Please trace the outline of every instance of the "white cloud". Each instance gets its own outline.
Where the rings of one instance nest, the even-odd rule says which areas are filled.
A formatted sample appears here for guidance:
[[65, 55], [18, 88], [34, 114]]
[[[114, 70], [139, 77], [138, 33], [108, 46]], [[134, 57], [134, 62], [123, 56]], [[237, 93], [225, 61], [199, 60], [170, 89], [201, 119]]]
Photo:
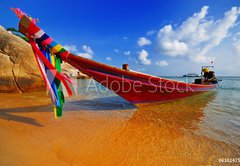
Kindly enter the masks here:
[[233, 44], [234, 48], [234, 53], [239, 56], [240, 56], [240, 42], [237, 42]]
[[148, 52], [143, 49], [140, 53], [139, 51], [139, 54], [138, 58], [141, 64], [146, 65], [150, 65], [151, 64], [151, 60], [149, 59], [148, 58]]
[[88, 53], [77, 53], [77, 55], [85, 58], [92, 59], [94, 57], [90, 54]]
[[128, 55], [127, 56], [131, 54], [131, 52], [130, 51], [126, 51], [125, 50], [124, 55]]
[[70, 52], [74, 52], [74, 53], [78, 51], [76, 46], [74, 45], [67, 45], [63, 46], [63, 47]]
[[129, 37], [125, 36], [121, 39], [126, 40], [128, 40], [128, 38]]
[[113, 59], [110, 57], [106, 57], [106, 60], [111, 61]]
[[168, 65], [167, 61], [163, 60], [160, 60], [156, 62], [156, 65], [163, 67], [168, 66]]
[[72, 52], [77, 55], [85, 58], [92, 59], [93, 57], [94, 52], [93, 51], [89, 46], [85, 45], [82, 46], [82, 48], [85, 52], [86, 53], [79, 52], [76, 46], [74, 45], [67, 45], [63, 46], [65, 49], [71, 52]]
[[143, 68], [137, 68], [136, 70], [140, 72], [143, 71], [145, 71], [145, 69]]
[[94, 53], [92, 49], [88, 46], [87, 45], [83, 45], [82, 48], [83, 50], [89, 54], [93, 55]]
[[233, 37], [233, 41], [236, 42], [240, 39], [240, 32], [237, 32]]
[[142, 47], [146, 45], [150, 45], [152, 42], [148, 39], [144, 37], [140, 37], [137, 42], [140, 47]]
[[183, 42], [179, 42], [178, 40], [174, 40], [172, 41], [166, 41], [162, 43], [161, 42], [162, 49], [162, 51], [165, 55], [166, 54], [170, 56], [175, 56], [184, 55], [188, 52], [188, 48], [187, 44]]
[[235, 54], [235, 55], [240, 56], [240, 32], [238, 32], [234, 35], [233, 39], [234, 43], [233, 44], [233, 50]]
[[195, 13], [195, 14], [184, 21], [180, 26], [175, 29], [173, 29], [172, 25], [168, 25], [159, 30], [157, 37], [157, 46], [161, 53], [170, 56], [185, 56], [196, 62], [204, 62], [204, 63], [208, 62], [209, 56], [208, 58], [207, 53], [213, 48], [219, 45], [225, 37], [226, 38], [229, 34], [229, 29], [233, 27], [236, 21], [238, 16], [240, 13], [240, 9], [236, 7], [232, 7], [229, 11], [225, 12], [223, 19], [214, 20], [213, 18], [210, 19], [206, 18], [208, 11], [208, 6], [204, 6], [199, 13]]
[[114, 49], [114, 52], [118, 53], [120, 51], [118, 49]]
[[156, 30], [151, 30], [147, 32], [146, 35], [149, 36], [150, 36], [156, 33], [158, 31]]

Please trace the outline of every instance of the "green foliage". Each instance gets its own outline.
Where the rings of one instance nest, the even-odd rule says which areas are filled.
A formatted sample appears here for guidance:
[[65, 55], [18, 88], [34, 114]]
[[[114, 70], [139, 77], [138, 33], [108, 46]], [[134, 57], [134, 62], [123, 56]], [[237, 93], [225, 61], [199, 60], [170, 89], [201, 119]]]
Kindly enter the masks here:
[[20, 33], [18, 29], [17, 31], [17, 29], [13, 27], [8, 27], [10, 28], [6, 28], [6, 30], [12, 32], [12, 34], [13, 34], [19, 37], [28, 42], [29, 40], [26, 36]]
[[10, 27], [5, 29], [8, 31], [14, 32], [18, 32], [18, 33], [20, 32], [13, 27]]

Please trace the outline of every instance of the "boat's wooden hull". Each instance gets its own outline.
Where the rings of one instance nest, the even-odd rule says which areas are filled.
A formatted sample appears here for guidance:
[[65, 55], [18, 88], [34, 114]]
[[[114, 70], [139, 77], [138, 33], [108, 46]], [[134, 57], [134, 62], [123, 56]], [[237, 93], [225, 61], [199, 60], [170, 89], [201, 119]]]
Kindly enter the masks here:
[[149, 75], [132, 71], [129, 71], [107, 65], [84, 58], [70, 54], [68, 56], [63, 58], [67, 62], [78, 69], [82, 72], [88, 75], [94, 79], [98, 82], [114, 92], [123, 98], [132, 103], [140, 103], [157, 102], [161, 102], [183, 98], [202, 93], [213, 89], [217, 87], [217, 84], [204, 85], [194, 84], [185, 83], [154, 76]]
[[[107, 65], [91, 60], [81, 57], [72, 54], [66, 50], [60, 45], [58, 44], [44, 32], [33, 22], [28, 17], [24, 15], [21, 20], [19, 24], [19, 29], [21, 33], [28, 36], [31, 40], [31, 44], [35, 51], [35, 52], [40, 51], [37, 53], [48, 69], [54, 69], [54, 68], [45, 56], [41, 54], [40, 50], [36, 46], [35, 40], [42, 48], [49, 48], [56, 56], [60, 56], [63, 61], [65, 61], [78, 69], [85, 74], [86, 74], [94, 79], [128, 101], [134, 103], [141, 103], [173, 100], [190, 96], [214, 89], [218, 85], [216, 84], [207, 85], [191, 84], [170, 80], [158, 77], [136, 72], [121, 69]], [[65, 82], [63, 78], [59, 73], [58, 75], [59, 79]]]

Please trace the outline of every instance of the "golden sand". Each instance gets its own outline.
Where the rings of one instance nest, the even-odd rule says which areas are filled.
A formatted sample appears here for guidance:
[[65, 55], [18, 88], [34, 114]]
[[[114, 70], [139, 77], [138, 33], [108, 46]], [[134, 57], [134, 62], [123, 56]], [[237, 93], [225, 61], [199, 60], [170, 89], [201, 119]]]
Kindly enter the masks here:
[[44, 93], [22, 94], [0, 94], [0, 165], [6, 166], [13, 165], [84, 165], [144, 165], [219, 165], [218, 159], [224, 157], [237, 157], [239, 150], [236, 146], [227, 143], [207, 136], [202, 133], [202, 122], [205, 117], [203, 109], [209, 103], [202, 97], [195, 97], [179, 101], [160, 104], [140, 106], [139, 108], [119, 109], [110, 109], [100, 102], [93, 108], [91, 102], [84, 104], [84, 107], [76, 101], [67, 103], [63, 117], [55, 120], [49, 98]]

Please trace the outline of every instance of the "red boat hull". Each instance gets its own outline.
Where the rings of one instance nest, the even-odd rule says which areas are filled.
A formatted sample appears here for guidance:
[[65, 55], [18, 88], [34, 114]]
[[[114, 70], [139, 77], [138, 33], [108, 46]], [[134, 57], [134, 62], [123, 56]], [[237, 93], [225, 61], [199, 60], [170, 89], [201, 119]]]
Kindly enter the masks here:
[[125, 70], [107, 65], [91, 60], [70, 54], [68, 56], [63, 58], [67, 62], [81, 71], [91, 77], [98, 82], [126, 100], [132, 103], [140, 103], [159, 102], [163, 102], [187, 97], [205, 92], [216, 88], [219, 84], [202, 85], [204, 84], [193, 84], [171, 80], [159, 77], [149, 75], [132, 71]]

